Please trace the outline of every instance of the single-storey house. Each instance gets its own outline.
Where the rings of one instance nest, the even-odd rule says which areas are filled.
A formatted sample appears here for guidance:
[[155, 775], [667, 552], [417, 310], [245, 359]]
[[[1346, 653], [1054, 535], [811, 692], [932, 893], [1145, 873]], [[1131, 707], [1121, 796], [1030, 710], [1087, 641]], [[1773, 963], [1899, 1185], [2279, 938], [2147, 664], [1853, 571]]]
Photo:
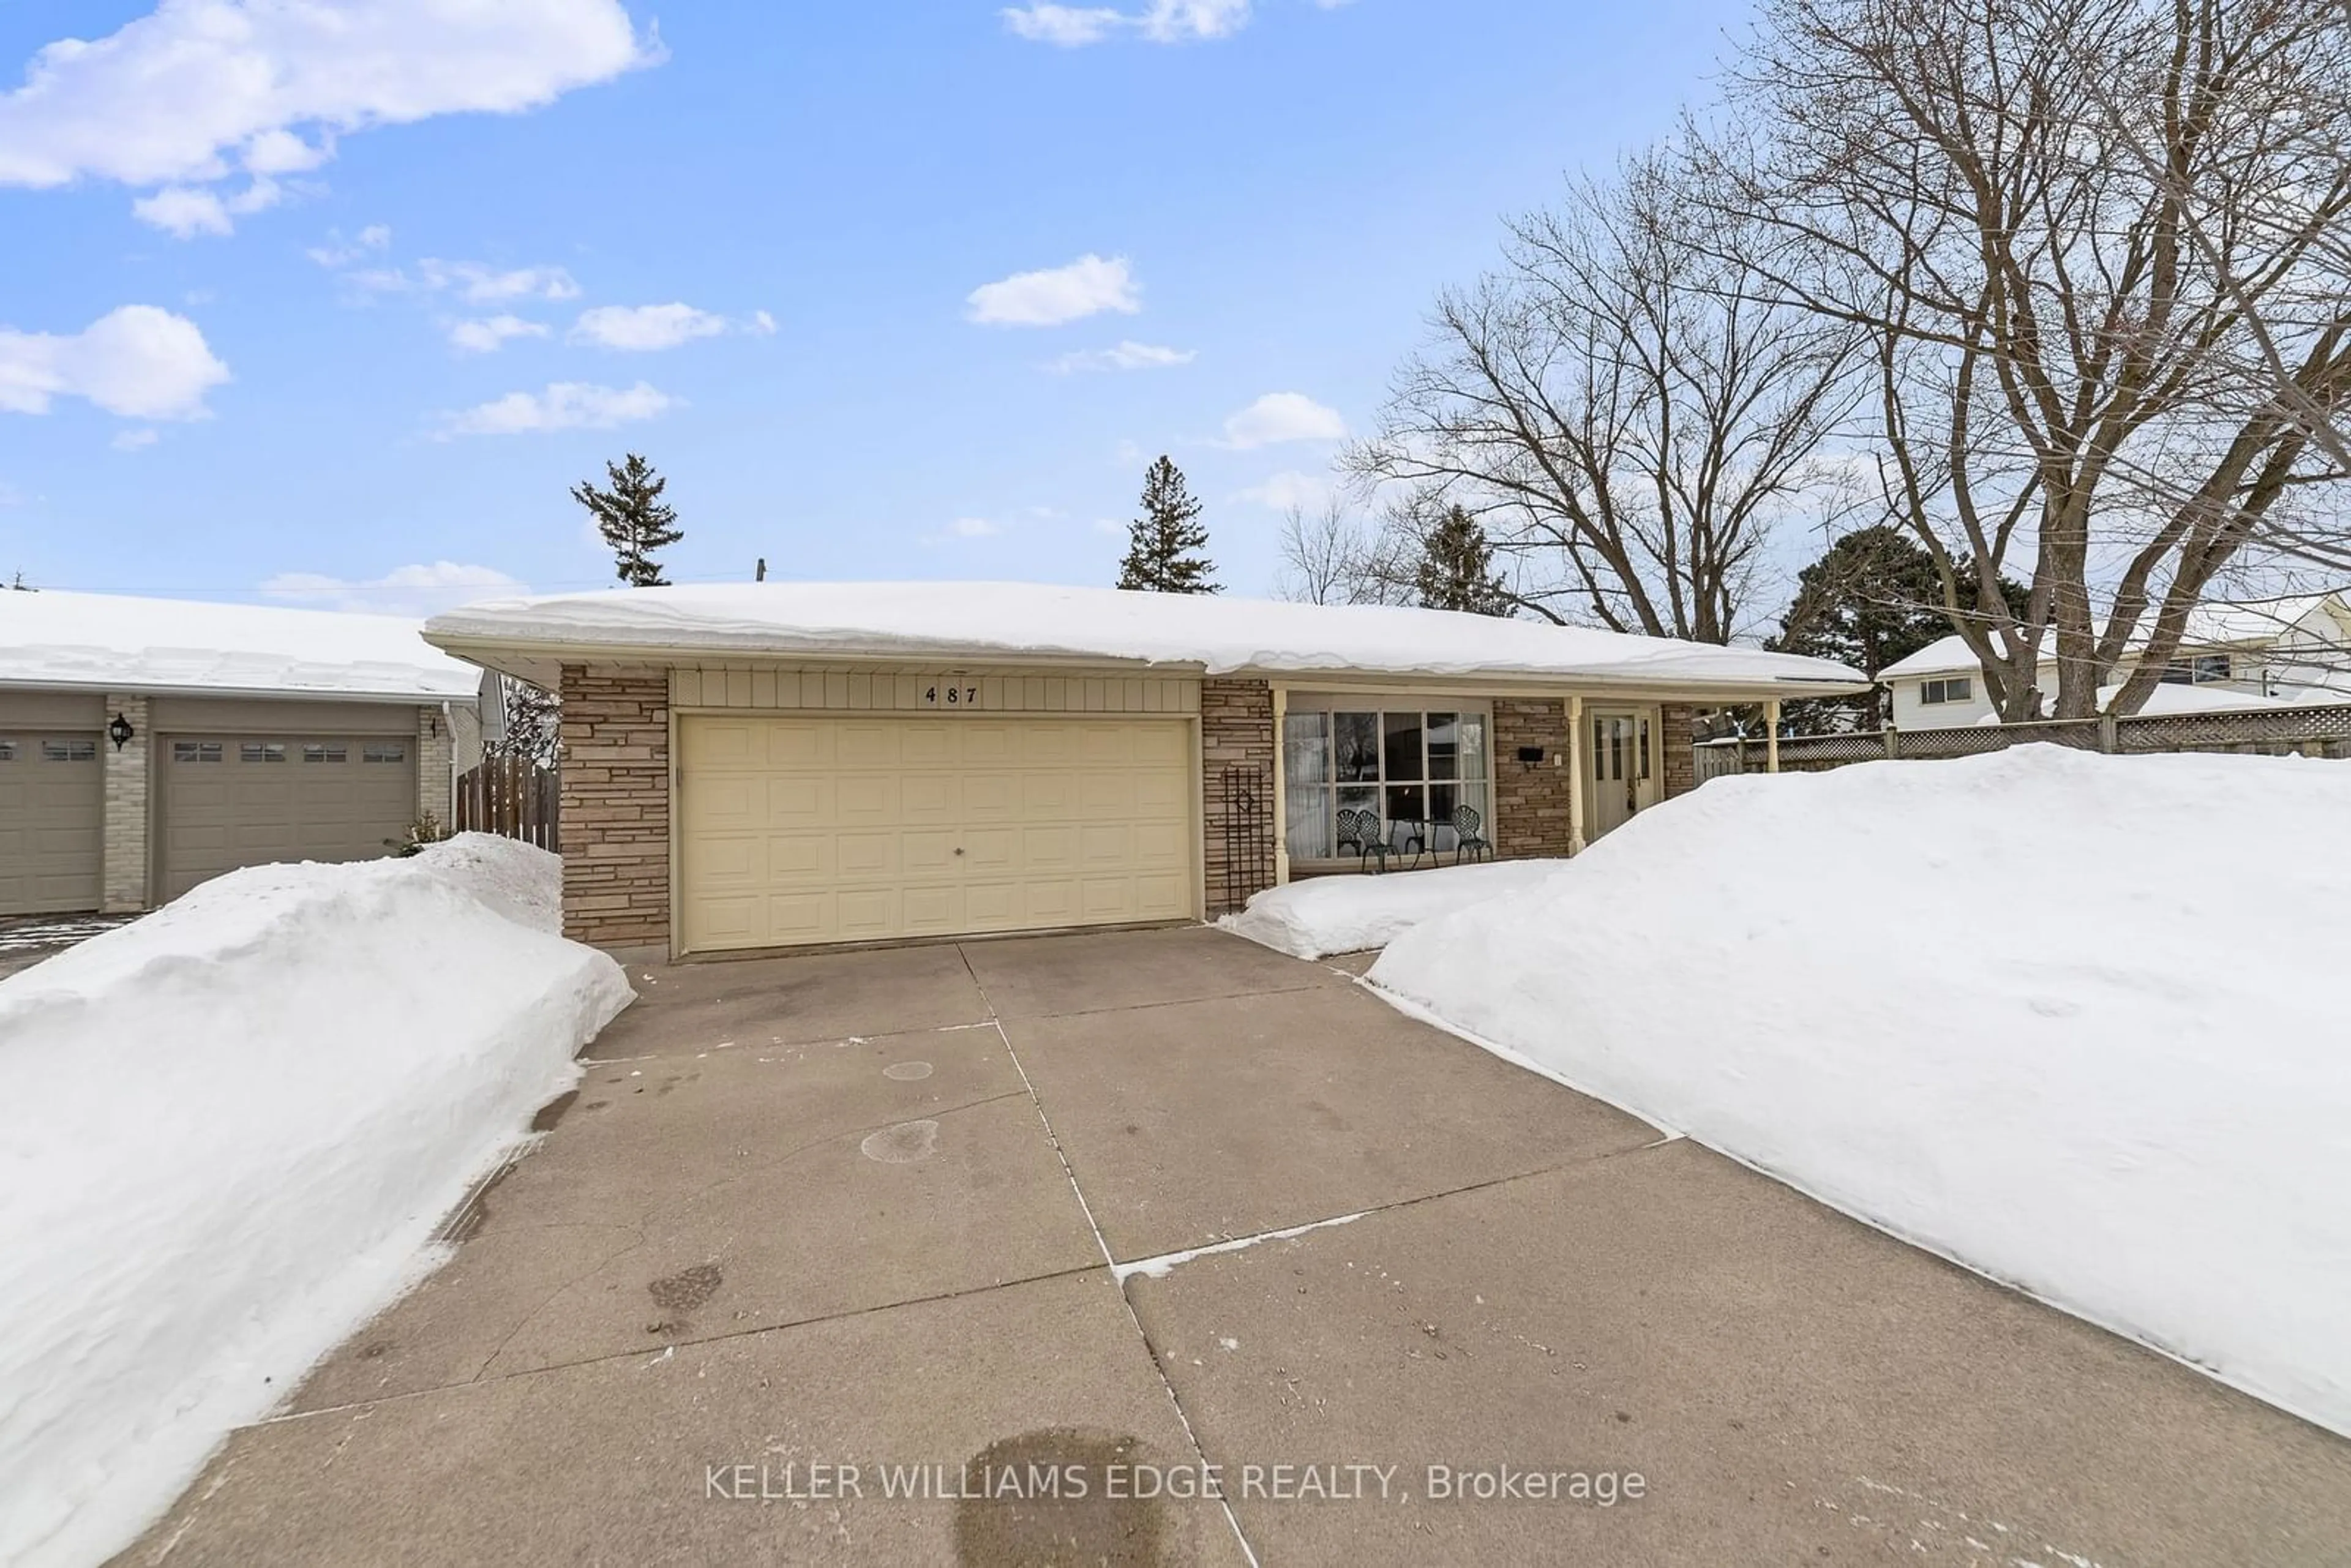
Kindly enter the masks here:
[[0, 915], [151, 908], [225, 871], [263, 862], [378, 857], [424, 811], [449, 821], [454, 772], [479, 757], [486, 680], [483, 674], [423, 644], [415, 621], [391, 617], [45, 591], [0, 592]]
[[427, 622], [425, 640], [464, 659], [560, 693], [565, 927], [572, 936], [636, 958], [1202, 918], [1292, 876], [1357, 869], [1365, 813], [1377, 838], [1454, 857], [1465, 831], [1504, 857], [1569, 855], [1650, 804], [1694, 787], [1691, 735], [1697, 708], [1866, 689], [1855, 671], [1802, 657], [1427, 610], [1343, 607], [1006, 583], [768, 584], [639, 589], [471, 605]]
[[[2161, 684], [2140, 712], [2156, 716], [2351, 702], [2351, 599], [2335, 592], [2199, 606], [2190, 612], [2179, 651], [2166, 665]], [[1883, 669], [1878, 679], [1892, 694], [1891, 715], [1896, 729], [1952, 728], [1998, 721], [1978, 659], [1956, 632]], [[2053, 701], [2057, 682], [2053, 640], [2044, 644], [2036, 681], [2046, 701]], [[2126, 654], [2124, 668], [2100, 697], [2110, 701], [2132, 662]]]

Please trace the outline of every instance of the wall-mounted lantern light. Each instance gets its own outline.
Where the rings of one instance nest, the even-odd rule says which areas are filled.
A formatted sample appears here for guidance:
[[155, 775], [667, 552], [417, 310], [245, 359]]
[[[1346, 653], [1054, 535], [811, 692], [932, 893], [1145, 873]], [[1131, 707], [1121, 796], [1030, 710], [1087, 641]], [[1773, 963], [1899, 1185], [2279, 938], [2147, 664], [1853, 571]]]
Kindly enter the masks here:
[[116, 749], [120, 751], [133, 738], [135, 732], [133, 727], [124, 715], [119, 711], [108, 727], [107, 732]]

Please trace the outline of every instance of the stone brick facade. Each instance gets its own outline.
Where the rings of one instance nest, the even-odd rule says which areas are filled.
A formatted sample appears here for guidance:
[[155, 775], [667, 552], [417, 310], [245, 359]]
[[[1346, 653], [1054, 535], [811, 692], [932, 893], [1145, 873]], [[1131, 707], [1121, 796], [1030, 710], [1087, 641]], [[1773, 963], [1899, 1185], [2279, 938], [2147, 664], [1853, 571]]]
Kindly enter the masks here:
[[430, 813], [444, 831], [454, 828], [454, 785], [455, 739], [451, 721], [440, 705], [420, 705], [417, 710], [417, 790], [419, 813]]
[[1688, 792], [1698, 787], [1695, 771], [1696, 709], [1693, 706], [1667, 704], [1660, 709], [1660, 799], [1670, 799]]
[[[1272, 883], [1271, 779], [1276, 752], [1270, 684], [1261, 679], [1207, 678], [1201, 682], [1202, 790], [1207, 913], [1211, 917], [1239, 908], [1251, 894]], [[1253, 855], [1228, 873], [1226, 768], [1237, 766], [1254, 770], [1259, 775], [1260, 809], [1267, 814], [1263, 838], [1266, 850], [1260, 865]]]
[[[1564, 857], [1571, 852], [1572, 806], [1565, 699], [1523, 699], [1498, 697], [1493, 701], [1493, 821], [1489, 827], [1499, 858]], [[1518, 759], [1520, 748], [1540, 747], [1544, 754], [1541, 763], [1530, 765]]]
[[103, 735], [99, 742], [103, 768], [103, 800], [101, 908], [105, 913], [131, 913], [148, 908], [152, 763], [151, 708], [148, 697], [125, 694], [107, 694], [104, 711], [110, 722], [118, 714], [132, 726], [133, 737], [119, 749]]
[[671, 788], [669, 745], [669, 676], [666, 669], [566, 664], [561, 667], [561, 831], [564, 935], [609, 950], [666, 956], [671, 932], [669, 841]]

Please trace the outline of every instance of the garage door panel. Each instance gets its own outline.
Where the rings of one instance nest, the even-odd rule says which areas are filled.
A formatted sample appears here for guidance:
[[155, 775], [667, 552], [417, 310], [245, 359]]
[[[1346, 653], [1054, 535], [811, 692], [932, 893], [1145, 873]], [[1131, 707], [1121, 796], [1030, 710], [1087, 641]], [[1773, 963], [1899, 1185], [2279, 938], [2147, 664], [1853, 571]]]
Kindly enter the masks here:
[[764, 840], [766, 881], [772, 885], [797, 887], [810, 885], [831, 886], [839, 877], [835, 839], [830, 834], [811, 832], [789, 835], [770, 835]]
[[1019, 821], [1022, 813], [1024, 796], [1020, 776], [1008, 773], [967, 774], [961, 781], [961, 820], [966, 822], [1001, 822]]
[[904, 873], [900, 833], [883, 831], [841, 832], [834, 839], [836, 862], [841, 877], [845, 881], [896, 880]]
[[961, 821], [961, 779], [946, 773], [911, 774], [898, 781], [901, 820], [912, 824], [953, 824]]
[[902, 729], [895, 725], [852, 723], [842, 723], [833, 741], [836, 764], [845, 770], [868, 769], [897, 770], [904, 764], [901, 752]]
[[894, 824], [903, 819], [902, 779], [891, 774], [858, 773], [842, 775], [828, 782], [833, 804], [831, 821], [842, 828]]
[[[1195, 912], [1191, 820], [1196, 789], [1188, 726], [1180, 721], [1117, 718], [1046, 719], [929, 716], [879, 718], [683, 716], [680, 747], [689, 774], [680, 798], [682, 927], [689, 948], [750, 947], [1054, 927], [1099, 922], [1183, 917]], [[747, 798], [768, 831], [751, 862], [727, 848]], [[714, 747], [702, 733], [705, 727], [740, 729], [744, 737]], [[764, 898], [743, 899], [745, 877], [754, 879]]]
[[[787, 771], [833, 769], [837, 765], [833, 729], [822, 722], [763, 722], [755, 732], [752, 724], [742, 724], [747, 738], [738, 759], [734, 763], [698, 756], [689, 747], [688, 763], [705, 766], [750, 766]], [[696, 720], [694, 728], [707, 721]]]

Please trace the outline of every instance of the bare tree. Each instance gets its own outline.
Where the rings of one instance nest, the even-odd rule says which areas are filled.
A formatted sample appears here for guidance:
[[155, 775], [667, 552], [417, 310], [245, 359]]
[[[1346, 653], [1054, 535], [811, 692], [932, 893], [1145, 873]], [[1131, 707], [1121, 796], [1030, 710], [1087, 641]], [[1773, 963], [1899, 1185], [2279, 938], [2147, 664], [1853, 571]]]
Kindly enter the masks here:
[[559, 698], [554, 694], [515, 677], [500, 675], [497, 679], [503, 724], [500, 733], [485, 743], [485, 751], [493, 757], [520, 757], [546, 768], [556, 766], [559, 753], [560, 724]]
[[[1789, 298], [1867, 336], [1887, 507], [1934, 554], [1953, 606], [1964, 559], [1977, 611], [1958, 619], [2004, 718], [2037, 716], [2036, 672], [2044, 643], [2053, 643], [2058, 717], [2087, 717], [2126, 660], [2133, 669], [2111, 706], [2134, 712], [2154, 687], [2197, 607], [2229, 580], [2315, 539], [2310, 493], [2345, 472], [2328, 452], [2351, 380], [2345, 240], [2351, 233], [2351, 165], [2311, 159], [2312, 147], [2338, 135], [2349, 29], [2335, 7], [2275, 0], [1771, 0], [1759, 49], [1739, 68], [1737, 93], [1766, 150], [1758, 162], [1720, 154], [1708, 164], [1729, 211], [1772, 236], [1751, 254]], [[1998, 590], [2003, 569], [2030, 583], [2021, 603]]]
[[1726, 643], [1767, 608], [1752, 601], [1766, 539], [1780, 517], [1816, 504], [1837, 475], [1824, 447], [1855, 401], [1849, 377], [1857, 331], [1765, 297], [1743, 256], [1759, 231], [1724, 203], [1697, 199], [1680, 159], [1662, 151], [1630, 161], [1612, 181], [1575, 183], [1562, 207], [1512, 223], [1499, 271], [1438, 299], [1429, 345], [1400, 370], [1377, 433], [1344, 458], [1360, 484], [1402, 484], [1437, 506], [1463, 505], [1514, 568], [1519, 601], [1554, 621], [1591, 621], [1618, 630]]
[[1349, 515], [1340, 498], [1332, 497], [1314, 513], [1296, 503], [1285, 510], [1280, 539], [1283, 566], [1275, 587], [1276, 597], [1317, 604], [1402, 604], [1411, 602], [1409, 568], [1399, 561], [1399, 542], [1393, 525], [1372, 528]]

